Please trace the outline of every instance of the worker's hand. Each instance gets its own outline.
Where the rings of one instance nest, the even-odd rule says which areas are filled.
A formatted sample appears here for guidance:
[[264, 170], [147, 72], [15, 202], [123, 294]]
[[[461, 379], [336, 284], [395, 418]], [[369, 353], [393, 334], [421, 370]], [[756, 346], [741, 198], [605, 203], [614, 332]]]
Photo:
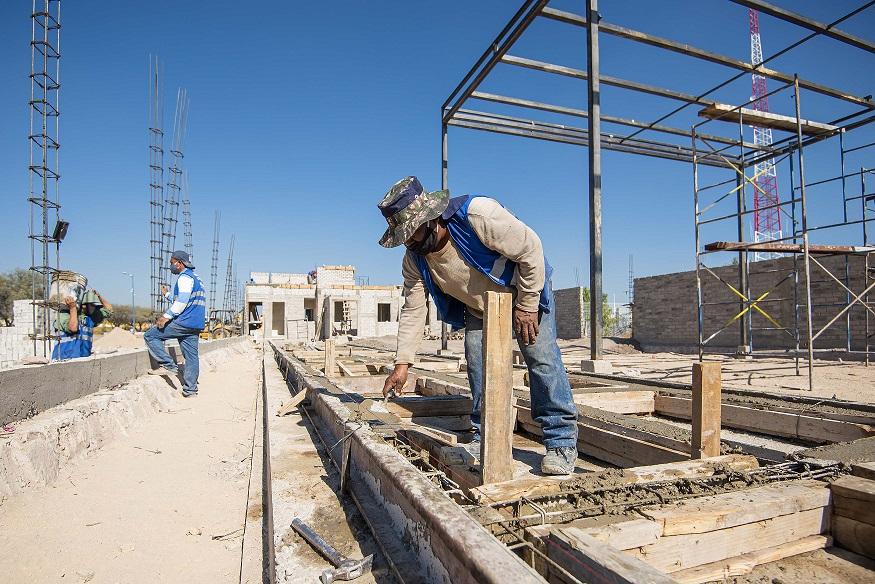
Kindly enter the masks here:
[[162, 314], [156, 320], [156, 324], [159, 329], [163, 329], [170, 321], [171, 320]]
[[167, 295], [169, 291], [169, 287], [163, 284], [161, 285], [160, 286], [160, 290], [162, 294], [163, 295]]
[[400, 395], [402, 390], [406, 383], [408, 378], [408, 374], [409, 364], [405, 363], [395, 364], [393, 372], [388, 376], [384, 384], [383, 391], [384, 398], [389, 395], [390, 391], [394, 391], [395, 393]]
[[535, 343], [539, 332], [538, 313], [525, 311], [514, 306], [513, 313], [513, 326], [518, 339], [525, 345], [531, 345]]
[[68, 297], [64, 299], [64, 304], [71, 310], [72, 310], [76, 309], [77, 305], [76, 300], [74, 297]]

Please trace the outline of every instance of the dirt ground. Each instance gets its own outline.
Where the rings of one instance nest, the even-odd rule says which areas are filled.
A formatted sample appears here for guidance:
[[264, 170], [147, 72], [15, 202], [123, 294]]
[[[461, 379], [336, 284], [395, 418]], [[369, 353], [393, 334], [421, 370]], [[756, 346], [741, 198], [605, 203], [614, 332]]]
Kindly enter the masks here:
[[252, 348], [213, 367], [202, 367], [198, 398], [178, 398], [178, 403], [168, 411], [155, 414], [128, 434], [66, 467], [54, 485], [11, 497], [0, 508], [0, 571], [7, 582], [74, 583], [237, 582], [239, 577], [243, 523], [245, 518], [260, 360]]
[[120, 327], [116, 327], [106, 332], [95, 336], [93, 345], [94, 351], [96, 354], [113, 352], [121, 349], [140, 349], [144, 347], [143, 335], [133, 333]]

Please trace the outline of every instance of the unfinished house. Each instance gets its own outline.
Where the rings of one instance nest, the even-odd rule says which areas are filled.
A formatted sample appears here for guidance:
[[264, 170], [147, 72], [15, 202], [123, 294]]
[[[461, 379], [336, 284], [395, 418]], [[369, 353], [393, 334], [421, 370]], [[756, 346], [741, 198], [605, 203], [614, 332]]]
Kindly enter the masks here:
[[245, 289], [244, 329], [249, 336], [271, 339], [283, 339], [304, 341], [330, 338], [336, 335], [374, 337], [397, 334], [399, 308], [402, 303], [400, 286], [357, 285], [354, 266], [322, 265], [309, 274], [269, 272], [252, 272]]

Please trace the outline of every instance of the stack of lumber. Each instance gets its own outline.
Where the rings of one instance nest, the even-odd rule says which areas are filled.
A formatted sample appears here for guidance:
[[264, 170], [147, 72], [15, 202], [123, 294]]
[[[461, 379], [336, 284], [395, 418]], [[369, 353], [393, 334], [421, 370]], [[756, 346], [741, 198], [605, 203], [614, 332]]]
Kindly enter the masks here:
[[843, 476], [830, 485], [833, 497], [833, 536], [837, 545], [859, 554], [875, 559], [875, 481], [857, 476]]
[[747, 490], [684, 500], [673, 504], [644, 507], [638, 510], [640, 516], [595, 527], [561, 526], [550, 533], [548, 544], [579, 548], [578, 539], [591, 547], [593, 541], [608, 545], [615, 550], [619, 550], [682, 583], [708, 582], [749, 573], [757, 565], [829, 546], [830, 490], [826, 483], [810, 480], [774, 484]]

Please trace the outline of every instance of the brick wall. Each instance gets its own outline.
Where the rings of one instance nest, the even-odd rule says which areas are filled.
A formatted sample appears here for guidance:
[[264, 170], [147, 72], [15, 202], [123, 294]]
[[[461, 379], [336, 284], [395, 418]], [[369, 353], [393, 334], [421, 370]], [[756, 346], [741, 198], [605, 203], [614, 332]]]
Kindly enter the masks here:
[[586, 335], [586, 324], [588, 317], [588, 305], [583, 302], [583, 287], [574, 287], [569, 289], [554, 290], [555, 308], [556, 312], [557, 336], [564, 339], [577, 339]]
[[[690, 271], [634, 279], [633, 338], [644, 346], [697, 346], [698, 340], [696, 289], [696, 272]], [[703, 270], [701, 274], [704, 303], [722, 302], [726, 304], [706, 305], [703, 312], [704, 334], [706, 338], [718, 330], [739, 312], [738, 297], [723, 283]], [[816, 333], [841, 310], [846, 301], [846, 292], [813, 261], [811, 267], [812, 281], [813, 328]], [[752, 263], [750, 270], [750, 293], [756, 299], [792, 272], [793, 257]], [[792, 331], [794, 327], [794, 289], [792, 276], [770, 293], [760, 305], [777, 322]], [[752, 311], [752, 343], [755, 349], [773, 348], [778, 349], [793, 348], [795, 341], [784, 331], [755, 329], [775, 326], [756, 311]], [[846, 321], [843, 317], [815, 339], [814, 348], [847, 348]], [[849, 311], [852, 350], [864, 349], [866, 310], [858, 304]], [[798, 294], [801, 346], [806, 347], [807, 328], [805, 308], [805, 277], [802, 256], [798, 260], [799, 276]], [[864, 288], [864, 257], [849, 257], [850, 288], [859, 294]], [[737, 321], [707, 344], [712, 347], [733, 348], [740, 344]], [[845, 270], [845, 258], [840, 256], [816, 259], [843, 281]], [[737, 265], [712, 268], [715, 274], [736, 288], [740, 290]], [[712, 255], [705, 258], [730, 258], [729, 253]], [[875, 317], [871, 317], [871, 329], [875, 331]]]

